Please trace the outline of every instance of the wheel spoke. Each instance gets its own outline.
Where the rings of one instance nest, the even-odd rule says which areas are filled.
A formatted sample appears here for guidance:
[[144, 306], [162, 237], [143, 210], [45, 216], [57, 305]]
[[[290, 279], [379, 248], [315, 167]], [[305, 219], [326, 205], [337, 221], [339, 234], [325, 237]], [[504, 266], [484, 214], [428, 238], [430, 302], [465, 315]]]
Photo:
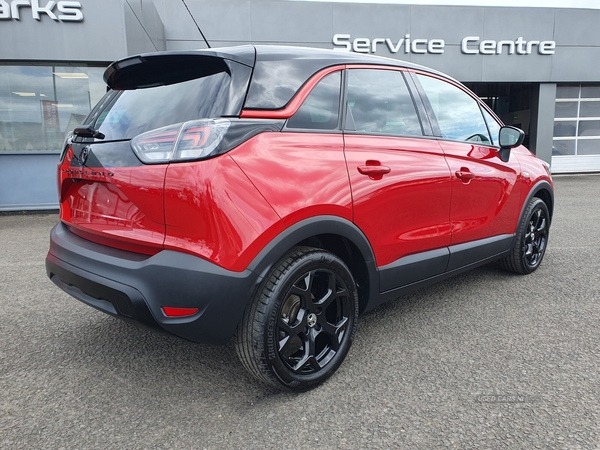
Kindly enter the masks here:
[[288, 323], [283, 317], [279, 317], [278, 324], [279, 329], [289, 336], [293, 337], [299, 333], [303, 328], [303, 323], [306, 312], [304, 309], [300, 309], [298, 312], [296, 321], [292, 324]]
[[307, 353], [308, 357], [307, 361], [314, 370], [318, 370], [321, 369], [321, 366], [316, 358], [316, 338], [319, 333], [314, 328], [309, 331], [307, 338], [307, 343], [306, 347], [308, 348]]
[[542, 209], [537, 209], [533, 215], [532, 214], [531, 224], [533, 229], [537, 229], [537, 226], [540, 221], [542, 211], [540, 210]]
[[315, 339], [317, 334], [314, 329], [311, 329], [307, 335], [304, 344], [304, 353], [297, 363], [291, 367], [293, 371], [299, 372], [308, 364], [313, 370], [317, 370], [321, 369], [321, 366], [317, 360], [315, 355], [316, 351]]
[[326, 309], [336, 297], [333, 292], [332, 290], [328, 289], [326, 293], [319, 299], [315, 299], [314, 303], [320, 306], [324, 309]]
[[326, 293], [319, 299], [313, 302], [325, 309], [335, 300], [340, 297], [343, 297], [347, 295], [347, 289], [344, 287], [342, 287], [343, 282], [341, 282], [335, 274], [329, 272], [328, 277], [328, 288]]
[[309, 360], [310, 356], [307, 352], [307, 348], [305, 345], [305, 352], [303, 356], [296, 364], [291, 367], [292, 370], [296, 372], [300, 371]]
[[544, 218], [542, 218], [541, 223], [537, 229], [536, 228], [536, 232], [538, 232], [545, 231], [546, 225], [546, 219]]
[[341, 339], [343, 336], [348, 324], [348, 318], [344, 317], [335, 325], [325, 322], [321, 324], [322, 331], [330, 337], [330, 343], [333, 350], [338, 351], [339, 349]]
[[303, 302], [302, 307], [306, 307], [306, 306], [311, 299], [310, 297], [314, 279], [315, 270], [305, 273], [305, 276], [296, 281], [288, 293], [294, 294], [301, 298]]
[[286, 348], [290, 342], [290, 335], [286, 335], [283, 339], [280, 339], [278, 344], [278, 348], [280, 352], [284, 352]]

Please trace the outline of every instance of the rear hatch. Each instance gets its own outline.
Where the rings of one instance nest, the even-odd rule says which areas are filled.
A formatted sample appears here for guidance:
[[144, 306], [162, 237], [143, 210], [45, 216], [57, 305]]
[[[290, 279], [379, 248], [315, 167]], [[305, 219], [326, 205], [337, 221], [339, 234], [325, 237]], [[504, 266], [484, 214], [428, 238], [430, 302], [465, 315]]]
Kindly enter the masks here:
[[181, 52], [140, 55], [115, 62], [105, 71], [105, 80], [111, 89], [91, 112], [84, 122], [66, 142], [58, 169], [61, 220], [77, 235], [102, 244], [126, 250], [152, 254], [162, 249], [165, 237], [164, 186], [166, 170], [173, 158], [184, 160], [198, 159], [211, 144], [211, 140], [227, 126], [223, 117], [239, 117], [254, 62], [254, 48], [246, 45], [224, 55], [216, 51]]

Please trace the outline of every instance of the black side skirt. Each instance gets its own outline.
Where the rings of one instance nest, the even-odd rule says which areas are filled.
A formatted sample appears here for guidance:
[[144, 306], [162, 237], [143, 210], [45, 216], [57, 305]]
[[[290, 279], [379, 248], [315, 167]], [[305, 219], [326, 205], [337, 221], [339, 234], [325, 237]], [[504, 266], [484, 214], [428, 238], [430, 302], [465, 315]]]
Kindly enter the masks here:
[[368, 309], [395, 298], [399, 296], [430, 285], [478, 266], [486, 264], [503, 257], [509, 252], [513, 244], [514, 235], [510, 234], [502, 235], [407, 256], [385, 266], [379, 268], [380, 286], [379, 298], [375, 301], [370, 302]]

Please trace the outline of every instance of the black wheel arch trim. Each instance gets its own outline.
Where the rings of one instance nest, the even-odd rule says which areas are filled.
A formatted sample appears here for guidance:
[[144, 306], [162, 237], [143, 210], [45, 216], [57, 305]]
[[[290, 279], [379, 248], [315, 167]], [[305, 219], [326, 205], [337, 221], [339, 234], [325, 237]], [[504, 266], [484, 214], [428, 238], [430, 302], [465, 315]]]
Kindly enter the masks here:
[[246, 268], [256, 274], [260, 279], [264, 279], [271, 268], [293, 246], [311, 237], [322, 235], [337, 235], [347, 239], [359, 250], [366, 266], [368, 281], [368, 302], [379, 294], [379, 276], [374, 254], [370, 243], [364, 233], [352, 222], [339, 216], [325, 215], [305, 219], [294, 224], [287, 228], [268, 243]]
[[[530, 190], [521, 207], [521, 210], [517, 224], [517, 229], [521, 222], [526, 211], [527, 206], [533, 197], [536, 197], [539, 192], [544, 191], [548, 192], [549, 200], [550, 204], [546, 204], [549, 212], [549, 221], [551, 225], [554, 208], [554, 191], [552, 185], [546, 180], [541, 180], [536, 183]], [[548, 199], [542, 198], [545, 203]]]

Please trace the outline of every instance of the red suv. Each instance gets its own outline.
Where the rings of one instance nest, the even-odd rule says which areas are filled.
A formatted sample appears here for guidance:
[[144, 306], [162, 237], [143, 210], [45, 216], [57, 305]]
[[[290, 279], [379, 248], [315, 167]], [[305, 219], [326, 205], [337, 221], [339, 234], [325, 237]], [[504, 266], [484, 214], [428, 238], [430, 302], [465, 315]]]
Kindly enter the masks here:
[[407, 292], [497, 259], [509, 271], [526, 274], [539, 267], [546, 249], [553, 206], [553, 185], [547, 165], [522, 146], [523, 131], [503, 125], [491, 110], [461, 84], [439, 72], [405, 62], [338, 51], [268, 46], [244, 46], [209, 50], [147, 54], [125, 58], [110, 65], [104, 76], [110, 90], [67, 140], [58, 167], [61, 222], [53, 229], [46, 264], [48, 276], [56, 285], [79, 300], [116, 317], [196, 342], [223, 344], [234, 338], [241, 362], [256, 378], [273, 385], [302, 391], [323, 382], [340, 366], [354, 338], [358, 315]]

